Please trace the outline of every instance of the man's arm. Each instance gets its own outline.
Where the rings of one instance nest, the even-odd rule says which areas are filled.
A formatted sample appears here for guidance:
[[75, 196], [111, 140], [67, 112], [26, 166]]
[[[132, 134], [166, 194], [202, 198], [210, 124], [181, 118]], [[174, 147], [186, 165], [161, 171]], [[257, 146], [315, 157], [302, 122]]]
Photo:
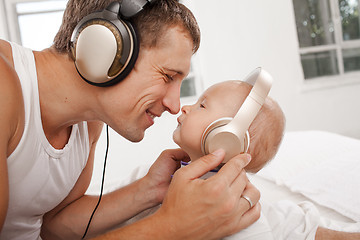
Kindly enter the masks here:
[[315, 238], [317, 240], [359, 240], [360, 238], [360, 233], [354, 233], [342, 232], [319, 227], [317, 230]]
[[[45, 213], [41, 235], [43, 239], [80, 239], [84, 233], [91, 215], [98, 201], [99, 196], [94, 196], [84, 195], [90, 183], [93, 169], [94, 155], [97, 141], [101, 133], [102, 123], [88, 122], [90, 142], [92, 142], [87, 164], [74, 187], [67, 197], [55, 208], [46, 214]], [[125, 221], [142, 211], [159, 203], [154, 200], [156, 198], [151, 196], [149, 186], [145, 178], [140, 180], [113, 192], [104, 195], [91, 223], [87, 236], [93, 236], [110, 230], [120, 223]]]
[[7, 161], [7, 157], [13, 152], [20, 140], [23, 130], [24, 113], [22, 93], [20, 84], [17, 76], [12, 66], [8, 63], [0, 52], [0, 112], [1, 110], [0, 119], [0, 197], [0, 232], [4, 223], [8, 207], [9, 193]]

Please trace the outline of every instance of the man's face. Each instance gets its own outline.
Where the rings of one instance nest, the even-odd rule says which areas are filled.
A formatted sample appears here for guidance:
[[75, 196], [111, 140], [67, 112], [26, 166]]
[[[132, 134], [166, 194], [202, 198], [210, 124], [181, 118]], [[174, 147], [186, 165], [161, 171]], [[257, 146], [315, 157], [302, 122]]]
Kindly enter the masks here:
[[164, 110], [176, 115], [180, 109], [180, 89], [182, 81], [188, 74], [190, 69], [190, 63], [193, 52], [193, 44], [187, 33], [180, 27], [174, 27], [167, 30], [165, 35], [156, 48], [140, 49], [139, 55], [134, 68], [126, 79], [122, 82], [118, 84], [108, 92], [109, 96], [106, 102], [114, 102], [114, 107], [107, 113], [110, 115], [108, 121], [113, 129], [129, 140], [135, 142], [142, 140], [146, 129], [154, 124], [154, 117], [160, 117]]
[[229, 81], [214, 85], [205, 91], [195, 104], [181, 107], [182, 113], [178, 119], [178, 125], [173, 134], [173, 140], [178, 145], [186, 152], [187, 152], [192, 160], [196, 160], [203, 155], [201, 151], [201, 137], [207, 126], [217, 119], [224, 117], [234, 117], [237, 111], [244, 100], [247, 94], [246, 90], [243, 91], [238, 83], [233, 81]]

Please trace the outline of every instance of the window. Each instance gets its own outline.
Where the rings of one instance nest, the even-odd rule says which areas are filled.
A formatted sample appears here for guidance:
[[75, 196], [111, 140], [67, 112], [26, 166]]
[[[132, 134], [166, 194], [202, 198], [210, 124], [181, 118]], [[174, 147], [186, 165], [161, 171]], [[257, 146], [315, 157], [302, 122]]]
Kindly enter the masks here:
[[197, 92], [197, 89], [199, 89], [199, 86], [196, 85], [196, 82], [198, 82], [199, 80], [197, 81], [196, 80], [198, 77], [193, 69], [194, 61], [192, 61], [191, 66], [191, 68], [189, 74], [183, 81], [181, 87], [180, 93], [180, 97], [187, 97], [196, 96]]
[[340, 79], [345, 76], [353, 76], [357, 74], [357, 79], [359, 79], [360, 73], [360, 35], [359, 0], [293, 0], [296, 24], [300, 50], [299, 51], [305, 80], [312, 80], [332, 76], [336, 77]]
[[[9, 40], [17, 43], [34, 50], [41, 50], [50, 47], [57, 32], [61, 24], [63, 12], [66, 6], [67, 0], [5, 0], [8, 29], [10, 34], [10, 38]], [[194, 71], [194, 62], [193, 60], [191, 70], [187, 78], [183, 82], [181, 89], [181, 97], [184, 98], [196, 96], [196, 95], [200, 90], [200, 80], [198, 72]]]
[[34, 50], [41, 50], [51, 46], [54, 37], [61, 23], [62, 15], [68, 0], [25, 1], [27, 0], [6, 0], [6, 7], [9, 26], [10, 40], [18, 43]]

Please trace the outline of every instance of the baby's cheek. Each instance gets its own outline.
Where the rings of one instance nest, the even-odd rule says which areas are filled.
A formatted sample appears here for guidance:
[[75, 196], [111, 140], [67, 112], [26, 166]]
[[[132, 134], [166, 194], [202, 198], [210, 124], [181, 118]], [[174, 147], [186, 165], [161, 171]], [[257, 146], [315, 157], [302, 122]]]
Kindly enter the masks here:
[[179, 145], [179, 132], [177, 128], [175, 131], [174, 129], [173, 136], [172, 137], [174, 142]]
[[187, 146], [189, 148], [193, 150], [196, 149], [197, 145], [200, 146], [200, 140], [201, 136], [199, 137], [197, 133], [194, 131], [189, 131], [185, 132], [183, 131], [181, 135], [182, 143], [183, 144]]

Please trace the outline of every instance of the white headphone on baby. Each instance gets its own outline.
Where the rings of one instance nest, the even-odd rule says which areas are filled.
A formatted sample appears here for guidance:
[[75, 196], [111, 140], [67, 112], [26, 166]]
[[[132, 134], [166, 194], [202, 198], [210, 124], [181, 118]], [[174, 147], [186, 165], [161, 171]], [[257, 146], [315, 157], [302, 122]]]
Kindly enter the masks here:
[[205, 130], [201, 139], [201, 146], [203, 154], [208, 154], [220, 148], [224, 149], [226, 153], [223, 163], [225, 163], [237, 154], [245, 153], [249, 150], [250, 140], [248, 129], [260, 110], [271, 88], [273, 79], [270, 74], [261, 68], [258, 68], [251, 72], [244, 81], [253, 86], [252, 89], [237, 113], [234, 118], [226, 117], [218, 119], [211, 123]]

